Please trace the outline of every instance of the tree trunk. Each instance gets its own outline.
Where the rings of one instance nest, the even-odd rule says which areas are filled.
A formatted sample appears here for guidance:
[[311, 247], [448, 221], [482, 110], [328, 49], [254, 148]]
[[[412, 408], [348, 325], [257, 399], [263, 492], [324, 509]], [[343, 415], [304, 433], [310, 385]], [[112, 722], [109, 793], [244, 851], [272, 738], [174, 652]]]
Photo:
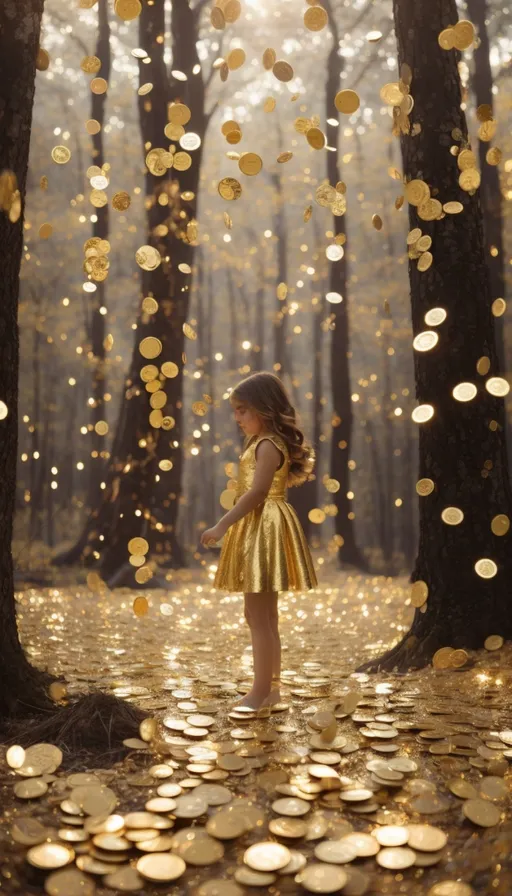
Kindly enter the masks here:
[[[93, 427], [90, 434], [91, 456], [89, 460], [89, 475], [87, 504], [89, 508], [96, 508], [101, 499], [101, 485], [105, 472], [104, 452], [105, 436], [96, 432], [96, 423], [106, 420], [106, 407], [104, 397], [106, 390], [106, 351], [105, 347], [106, 317], [100, 309], [106, 306], [106, 281], [95, 282], [96, 290], [92, 295], [92, 312], [90, 322], [90, 334], [93, 370], [92, 379], [92, 401], [90, 421]], [[110, 50], [110, 29], [108, 13], [108, 0], [98, 0], [98, 30], [95, 54], [101, 61], [101, 75], [108, 83], [110, 78], [111, 55]], [[99, 94], [91, 93], [91, 117], [100, 123], [100, 131], [92, 137], [92, 164], [101, 168], [105, 162], [103, 139], [107, 93]], [[93, 237], [103, 240], [108, 240], [109, 230], [109, 205], [96, 209], [96, 220], [93, 224], [92, 231]]]
[[0, 579], [0, 719], [22, 712], [27, 706], [43, 707], [52, 705], [44, 690], [49, 679], [28, 663], [19, 641], [16, 620], [11, 546], [15, 497], [18, 436], [18, 388], [19, 342], [17, 318], [19, 290], [19, 274], [23, 241], [23, 218], [35, 82], [35, 68], [44, 0], [5, 0], [0, 9], [0, 172], [11, 171], [16, 177], [22, 205], [21, 217], [13, 224], [5, 211], [0, 210], [0, 245], [2, 249], [2, 274], [0, 281], [0, 408], [6, 407], [8, 414], [0, 413]]
[[[155, 271], [142, 271], [142, 292], [144, 296], [152, 295], [159, 304], [155, 314], [139, 313], [131, 362], [117, 424], [102, 503], [94, 512], [79, 541], [72, 550], [54, 559], [56, 563], [70, 563], [82, 556], [86, 563], [99, 561], [100, 572], [110, 585], [129, 585], [136, 587], [133, 568], [128, 561], [127, 542], [135, 536], [144, 536], [150, 542], [150, 560], [161, 569], [185, 566], [184, 554], [175, 534], [182, 487], [182, 427], [183, 365], [185, 361], [185, 338], [183, 328], [188, 316], [191, 277], [180, 268], [193, 265], [195, 240], [186, 226], [195, 221], [197, 196], [203, 143], [195, 152], [191, 167], [184, 171], [169, 170], [162, 178], [146, 171], [146, 201], [148, 212], [148, 243], [159, 250], [162, 260]], [[205, 89], [201, 72], [194, 74], [192, 69], [199, 64], [196, 44], [198, 37], [198, 14], [189, 7], [188, 0], [173, 0], [171, 27], [174, 68], [186, 74], [187, 81], [169, 80], [164, 59], [164, 41], [165, 27], [164, 0], [155, 0], [154, 5], [144, 4], [139, 20], [139, 42], [148, 52], [152, 62], [140, 66], [141, 82], [154, 84], [151, 93], [138, 98], [144, 159], [149, 149], [167, 145], [164, 130], [168, 122], [168, 103], [175, 101], [186, 103], [191, 111], [190, 126], [203, 142], [208, 122], [204, 107]], [[173, 361], [178, 367], [177, 377], [160, 379], [168, 401], [162, 413], [170, 420], [170, 439], [165, 429], [149, 425], [149, 395], [140, 380], [140, 371], [145, 362], [139, 351], [139, 344], [147, 335], [156, 337], [163, 343], [158, 363]], [[144, 587], [166, 586], [166, 580], [156, 574]], [[161, 460], [171, 460], [173, 468], [165, 473], [158, 467]]]
[[[349, 362], [348, 269], [347, 254], [341, 260], [330, 263], [329, 282], [329, 291], [336, 292], [342, 296], [342, 302], [331, 306], [333, 322], [331, 345], [331, 387], [333, 402], [333, 429], [331, 441], [330, 476], [340, 482], [340, 489], [332, 496], [338, 510], [334, 520], [336, 534], [342, 538], [343, 542], [338, 551], [338, 559], [342, 565], [352, 565], [362, 569], [367, 569], [366, 559], [356, 544], [354, 524], [350, 517], [351, 503], [347, 495], [349, 491], [349, 473], [348, 462], [351, 452], [353, 419], [351, 395]], [[328, 58], [325, 97], [326, 118], [334, 117], [335, 111], [334, 99], [340, 87], [340, 73], [344, 59], [338, 55], [339, 35], [330, 0], [323, 3], [329, 15], [329, 22], [332, 38], [332, 45]], [[333, 142], [334, 151], [327, 151], [327, 171], [329, 183], [334, 186], [340, 180], [338, 134]], [[345, 217], [333, 215], [333, 231], [336, 236], [346, 236]]]
[[[481, 176], [481, 200], [484, 222], [485, 256], [490, 276], [491, 302], [500, 297], [505, 299], [505, 250], [503, 238], [503, 198], [500, 183], [499, 166], [489, 165], [485, 159], [490, 143], [478, 140], [478, 147]], [[486, 22], [489, 12], [488, 0], [467, 0], [468, 15], [478, 29], [479, 45], [474, 51], [474, 72], [472, 82], [477, 106], [485, 104], [489, 105], [494, 114], [493, 89], [493, 81], [490, 60], [490, 48]], [[504, 317], [495, 318], [496, 341], [498, 358], [501, 371], [508, 371], [507, 356], [504, 329]], [[512, 437], [510, 421], [507, 420], [507, 442], [509, 465], [509, 472], [512, 468]], [[491, 249], [496, 251], [496, 255], [491, 255]]]
[[[276, 289], [281, 282], [287, 285], [288, 270], [287, 263], [287, 238], [284, 203], [284, 196], [282, 180], [280, 173], [274, 173], [271, 177], [276, 205], [274, 225], [275, 235], [277, 239], [277, 262]], [[286, 338], [286, 299], [281, 300], [275, 295], [274, 302], [276, 308], [274, 322], [274, 368], [281, 378], [286, 371], [286, 350], [285, 346]]]
[[40, 386], [41, 382], [40, 369], [40, 322], [39, 318], [40, 306], [40, 296], [38, 292], [35, 297], [36, 305], [36, 312], [33, 333], [33, 355], [32, 359], [33, 389], [32, 420], [30, 470], [30, 512], [29, 535], [31, 541], [42, 539], [41, 517], [42, 507], [42, 488], [43, 478], [40, 451], [41, 401]]
[[[429, 352], [414, 352], [417, 404], [432, 404], [435, 415], [420, 427], [420, 477], [433, 480], [435, 488], [431, 495], [420, 498], [420, 544], [412, 581], [423, 580], [429, 589], [425, 613], [417, 609], [411, 630], [397, 646], [382, 657], [362, 666], [362, 670], [417, 668], [427, 664], [439, 647], [479, 649], [489, 634], [511, 637], [510, 588], [512, 557], [509, 533], [501, 537], [493, 534], [490, 523], [497, 514], [512, 515], [512, 497], [507, 469], [503, 399], [491, 396], [475, 366], [482, 355], [490, 358], [490, 376], [494, 376], [498, 368], [493, 317], [490, 308], [490, 288], [485, 256], [481, 210], [478, 192], [471, 195], [460, 190], [458, 165], [450, 152], [453, 131], [458, 128], [467, 141], [467, 128], [461, 101], [457, 51], [442, 51], [437, 40], [440, 31], [458, 21], [455, 0], [393, 0], [399, 64], [409, 63], [413, 73], [411, 89], [415, 102], [411, 122], [422, 126], [417, 134], [410, 131], [401, 138], [405, 178], [422, 178], [442, 201], [461, 200], [464, 211], [429, 223], [419, 219], [415, 205], [409, 208], [410, 228], [419, 226], [432, 236], [434, 264], [421, 274], [414, 259], [409, 261], [413, 331], [415, 335], [425, 329], [424, 315], [433, 305], [447, 308], [447, 319], [439, 329], [439, 344]], [[458, 382], [474, 382], [479, 392], [471, 402], [457, 402], [451, 392]], [[450, 505], [461, 509], [465, 517], [460, 525], [446, 525], [440, 513]], [[497, 565], [497, 574], [485, 579], [477, 574], [475, 564], [486, 557]]]

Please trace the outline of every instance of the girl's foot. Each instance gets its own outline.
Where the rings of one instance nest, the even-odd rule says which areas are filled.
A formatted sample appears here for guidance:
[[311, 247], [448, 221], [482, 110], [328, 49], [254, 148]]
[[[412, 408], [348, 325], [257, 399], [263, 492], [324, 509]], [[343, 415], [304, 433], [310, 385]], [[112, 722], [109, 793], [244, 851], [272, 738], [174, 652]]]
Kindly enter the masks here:
[[256, 710], [260, 709], [263, 705], [269, 705], [267, 702], [270, 696], [271, 695], [264, 696], [260, 696], [250, 691], [242, 698], [236, 702], [233, 706], [234, 709], [241, 707], [245, 707]]

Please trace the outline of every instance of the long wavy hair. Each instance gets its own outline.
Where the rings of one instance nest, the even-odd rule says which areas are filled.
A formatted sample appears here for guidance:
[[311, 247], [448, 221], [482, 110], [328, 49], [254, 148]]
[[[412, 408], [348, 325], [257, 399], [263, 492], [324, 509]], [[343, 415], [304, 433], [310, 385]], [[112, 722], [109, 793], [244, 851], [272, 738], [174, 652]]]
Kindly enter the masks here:
[[[279, 378], [270, 372], [257, 372], [239, 382], [230, 393], [230, 403], [237, 401], [254, 410], [262, 419], [266, 428], [280, 436], [287, 445], [290, 459], [287, 486], [298, 486], [307, 481], [314, 468], [316, 454], [312, 444], [305, 440], [304, 434], [298, 426], [296, 412], [290, 401], [283, 384]], [[251, 437], [246, 437], [244, 444], [245, 448]]]

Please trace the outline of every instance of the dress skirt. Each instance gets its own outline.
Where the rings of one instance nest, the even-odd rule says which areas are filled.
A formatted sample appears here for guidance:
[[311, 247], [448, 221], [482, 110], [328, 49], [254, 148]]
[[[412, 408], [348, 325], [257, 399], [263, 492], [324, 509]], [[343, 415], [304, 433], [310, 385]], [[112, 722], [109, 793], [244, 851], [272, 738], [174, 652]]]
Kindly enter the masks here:
[[294, 508], [282, 498], [266, 498], [263, 502], [231, 526], [224, 537], [217, 570], [213, 584], [216, 589], [238, 592], [251, 593], [277, 591], [309, 591], [318, 584], [308, 544]]

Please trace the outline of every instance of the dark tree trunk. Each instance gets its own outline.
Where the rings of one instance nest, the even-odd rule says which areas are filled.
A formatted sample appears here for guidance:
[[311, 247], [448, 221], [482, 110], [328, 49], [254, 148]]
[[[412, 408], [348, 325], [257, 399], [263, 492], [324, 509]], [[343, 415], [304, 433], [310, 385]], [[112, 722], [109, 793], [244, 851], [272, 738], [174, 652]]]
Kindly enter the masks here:
[[[170, 170], [162, 177], [146, 173], [146, 198], [148, 210], [148, 243], [159, 250], [162, 261], [155, 271], [142, 271], [142, 295], [156, 298], [159, 307], [155, 314], [139, 313], [131, 362], [117, 424], [102, 503], [94, 512], [77, 545], [69, 552], [56, 558], [56, 563], [70, 563], [82, 556], [86, 562], [95, 562], [95, 552], [100, 555], [99, 569], [109, 585], [135, 585], [133, 568], [128, 562], [127, 542], [135, 536], [147, 537], [150, 547], [149, 559], [160, 568], [177, 568], [185, 565], [184, 554], [175, 534], [182, 489], [183, 443], [182, 408], [185, 337], [183, 328], [188, 316], [191, 277], [179, 268], [184, 265], [193, 266], [195, 242], [186, 225], [195, 221], [202, 144], [194, 153], [192, 165], [187, 171]], [[208, 120], [204, 107], [205, 88], [201, 72], [193, 74], [193, 68], [199, 64], [197, 49], [199, 13], [191, 9], [187, 0], [173, 0], [171, 27], [174, 68], [187, 74], [187, 82], [169, 80], [164, 59], [165, 43], [159, 39], [165, 34], [164, 0], [156, 0], [153, 5], [144, 4], [139, 20], [139, 42], [148, 52], [152, 62], [140, 66], [141, 83], [151, 81], [153, 88], [149, 95], [138, 97], [144, 159], [149, 149], [168, 146], [164, 131], [168, 121], [168, 102], [185, 102], [191, 111], [190, 128], [204, 140]], [[161, 381], [168, 399], [162, 413], [171, 420], [171, 431], [149, 425], [150, 397], [140, 379], [140, 371], [146, 362], [139, 352], [139, 343], [147, 336], [157, 337], [162, 343], [162, 353], [155, 361], [159, 364], [171, 361], [178, 366], [178, 376]], [[144, 587], [166, 585], [164, 577], [156, 574]], [[172, 460], [173, 468], [163, 473], [159, 467], [160, 460]]]
[[[89, 475], [87, 504], [89, 508], [96, 508], [101, 499], [101, 485], [105, 472], [104, 452], [105, 436], [96, 432], [95, 426], [100, 421], [106, 420], [106, 407], [104, 397], [106, 390], [106, 350], [105, 346], [106, 326], [106, 318], [100, 309], [106, 306], [106, 281], [100, 281], [96, 283], [97, 290], [92, 294], [92, 312], [90, 320], [90, 339], [93, 358], [91, 422], [93, 428], [90, 434], [91, 456], [89, 460]], [[108, 0], [98, 0], [98, 30], [95, 54], [101, 61], [101, 76], [108, 82], [110, 78], [111, 57], [110, 46], [110, 29], [108, 13]], [[104, 128], [107, 93], [99, 94], [91, 93], [91, 118], [96, 120], [101, 125], [99, 132], [92, 136], [92, 164], [101, 168], [105, 162], [104, 147]], [[108, 240], [109, 230], [109, 205], [96, 209], [96, 220], [93, 224], [92, 233], [93, 237], [103, 240]]]
[[415, 516], [416, 505], [413, 503], [415, 494], [415, 484], [416, 478], [414, 474], [417, 458], [414, 449], [414, 442], [412, 430], [413, 422], [408, 418], [405, 422], [405, 429], [402, 453], [402, 461], [403, 481], [406, 485], [402, 485], [403, 503], [401, 510], [401, 526], [400, 531], [402, 552], [404, 557], [405, 570], [410, 571], [414, 562], [417, 539], [417, 523]]
[[238, 367], [239, 352], [238, 318], [240, 310], [237, 304], [233, 283], [233, 279], [231, 270], [228, 266], [226, 273], [227, 287], [227, 293], [230, 321], [230, 344], [229, 367], [233, 373]]
[[7, 406], [7, 416], [0, 415], [0, 550], [0, 719], [23, 712], [28, 707], [49, 707], [52, 703], [46, 695], [47, 677], [32, 667], [27, 661], [19, 641], [16, 620], [11, 544], [15, 498], [18, 433], [18, 388], [19, 342], [17, 318], [19, 289], [19, 274], [23, 241], [23, 218], [35, 82], [35, 68], [44, 0], [5, 0], [0, 7], [0, 173], [5, 170], [15, 173], [22, 204], [22, 213], [17, 222], [12, 223], [5, 211], [0, 210], [0, 244], [2, 256], [2, 275], [0, 279], [0, 377], [1, 401]]
[[[443, 51], [437, 42], [440, 31], [458, 20], [455, 0], [393, 0], [399, 62], [410, 64], [413, 74], [411, 89], [415, 101], [412, 122], [422, 125], [418, 134], [401, 137], [405, 178], [422, 178], [443, 201], [459, 199], [465, 207], [460, 215], [450, 215], [429, 224], [418, 218], [416, 207], [409, 206], [410, 228], [420, 226], [432, 236], [433, 265], [422, 274], [414, 260], [409, 261], [413, 331], [415, 335], [425, 329], [424, 315], [433, 305], [445, 307], [449, 316], [439, 330], [439, 343], [431, 352], [414, 352], [417, 404], [432, 404], [435, 416], [420, 426], [420, 476], [432, 479], [436, 487], [431, 495], [420, 498], [420, 544], [412, 581], [423, 580], [429, 589], [425, 612], [416, 611], [411, 630], [397, 646], [383, 656], [360, 668], [368, 670], [417, 668], [427, 664], [439, 647], [479, 649], [489, 634], [511, 637], [510, 588], [512, 573], [511, 533], [501, 537], [492, 534], [491, 521], [498, 514], [512, 515], [512, 498], [507, 468], [503, 400], [490, 395], [476, 369], [477, 360], [484, 355], [490, 358], [490, 377], [496, 374], [498, 366], [479, 194], [463, 193], [458, 184], [459, 169], [450, 149], [456, 127], [467, 140], [467, 128], [461, 101], [457, 51]], [[473, 400], [464, 404], [452, 398], [453, 387], [464, 381], [474, 382], [479, 391]], [[465, 515], [462, 524], [451, 526], [441, 521], [441, 511], [448, 506], [459, 507]], [[496, 563], [497, 575], [482, 579], [474, 569], [478, 560], [488, 558]]]
[[[280, 173], [274, 173], [271, 178], [273, 187], [276, 206], [274, 227], [277, 244], [276, 248], [277, 256], [276, 290], [280, 283], [287, 284], [288, 271], [287, 262], [287, 238], [283, 188], [282, 179]], [[280, 300], [276, 294], [274, 301], [276, 308], [274, 322], [274, 362], [278, 375], [282, 376], [286, 372], [286, 321], [287, 317], [286, 310], [286, 299]]]
[[35, 297], [36, 311], [33, 333], [33, 355], [32, 359], [33, 385], [33, 393], [30, 471], [30, 517], [29, 530], [30, 540], [41, 540], [42, 536], [41, 522], [43, 477], [40, 453], [41, 403], [40, 386], [41, 382], [40, 369], [40, 322], [39, 317], [41, 301], [39, 292]]
[[[331, 387], [333, 402], [333, 429], [331, 441], [330, 476], [340, 482], [340, 489], [332, 496], [338, 511], [334, 519], [336, 534], [344, 540], [338, 551], [338, 559], [342, 565], [351, 565], [367, 570], [367, 561], [356, 543], [353, 519], [348, 518], [353, 506], [347, 496], [349, 489], [349, 473], [348, 462], [351, 455], [353, 417], [351, 395], [349, 361], [348, 268], [347, 253], [341, 260], [330, 263], [329, 282], [329, 291], [338, 293], [344, 298], [340, 304], [332, 304], [331, 371]], [[340, 87], [340, 71], [343, 65], [343, 57], [338, 56], [339, 34], [330, 0], [323, 3], [329, 15], [329, 22], [332, 38], [332, 45], [328, 58], [325, 97], [326, 119], [335, 115], [334, 99]], [[334, 151], [327, 152], [327, 171], [329, 183], [335, 186], [340, 180], [338, 138], [332, 140]], [[333, 216], [332, 228], [335, 236], [346, 236], [345, 216]]]
[[[499, 166], [487, 164], [486, 155], [490, 143], [478, 140], [478, 148], [481, 174], [482, 178], [480, 192], [484, 222], [485, 256], [490, 276], [491, 302], [500, 297], [505, 299], [505, 250], [503, 238], [503, 198], [500, 183]], [[494, 112], [492, 71], [490, 61], [490, 48], [486, 22], [489, 12], [488, 0], [467, 0], [468, 16], [478, 29], [479, 45], [474, 51], [474, 72], [472, 82], [477, 106], [488, 104]], [[508, 371], [507, 356], [504, 328], [504, 317], [495, 318], [496, 344], [500, 371]], [[507, 442], [509, 470], [512, 470], [512, 437], [510, 420], [506, 420]], [[495, 255], [491, 255], [492, 248], [497, 251]]]
[[382, 544], [385, 575], [393, 575], [394, 563], [394, 523], [395, 519], [394, 506], [394, 465], [393, 442], [394, 433], [393, 410], [391, 399], [390, 355], [388, 350], [391, 346], [390, 334], [393, 324], [391, 317], [389, 315], [381, 320], [380, 328], [382, 332], [382, 358], [384, 371], [383, 376], [382, 414], [384, 434], [383, 442], [384, 452], [384, 467], [386, 472], [381, 484], [384, 491], [384, 507], [383, 544]]

